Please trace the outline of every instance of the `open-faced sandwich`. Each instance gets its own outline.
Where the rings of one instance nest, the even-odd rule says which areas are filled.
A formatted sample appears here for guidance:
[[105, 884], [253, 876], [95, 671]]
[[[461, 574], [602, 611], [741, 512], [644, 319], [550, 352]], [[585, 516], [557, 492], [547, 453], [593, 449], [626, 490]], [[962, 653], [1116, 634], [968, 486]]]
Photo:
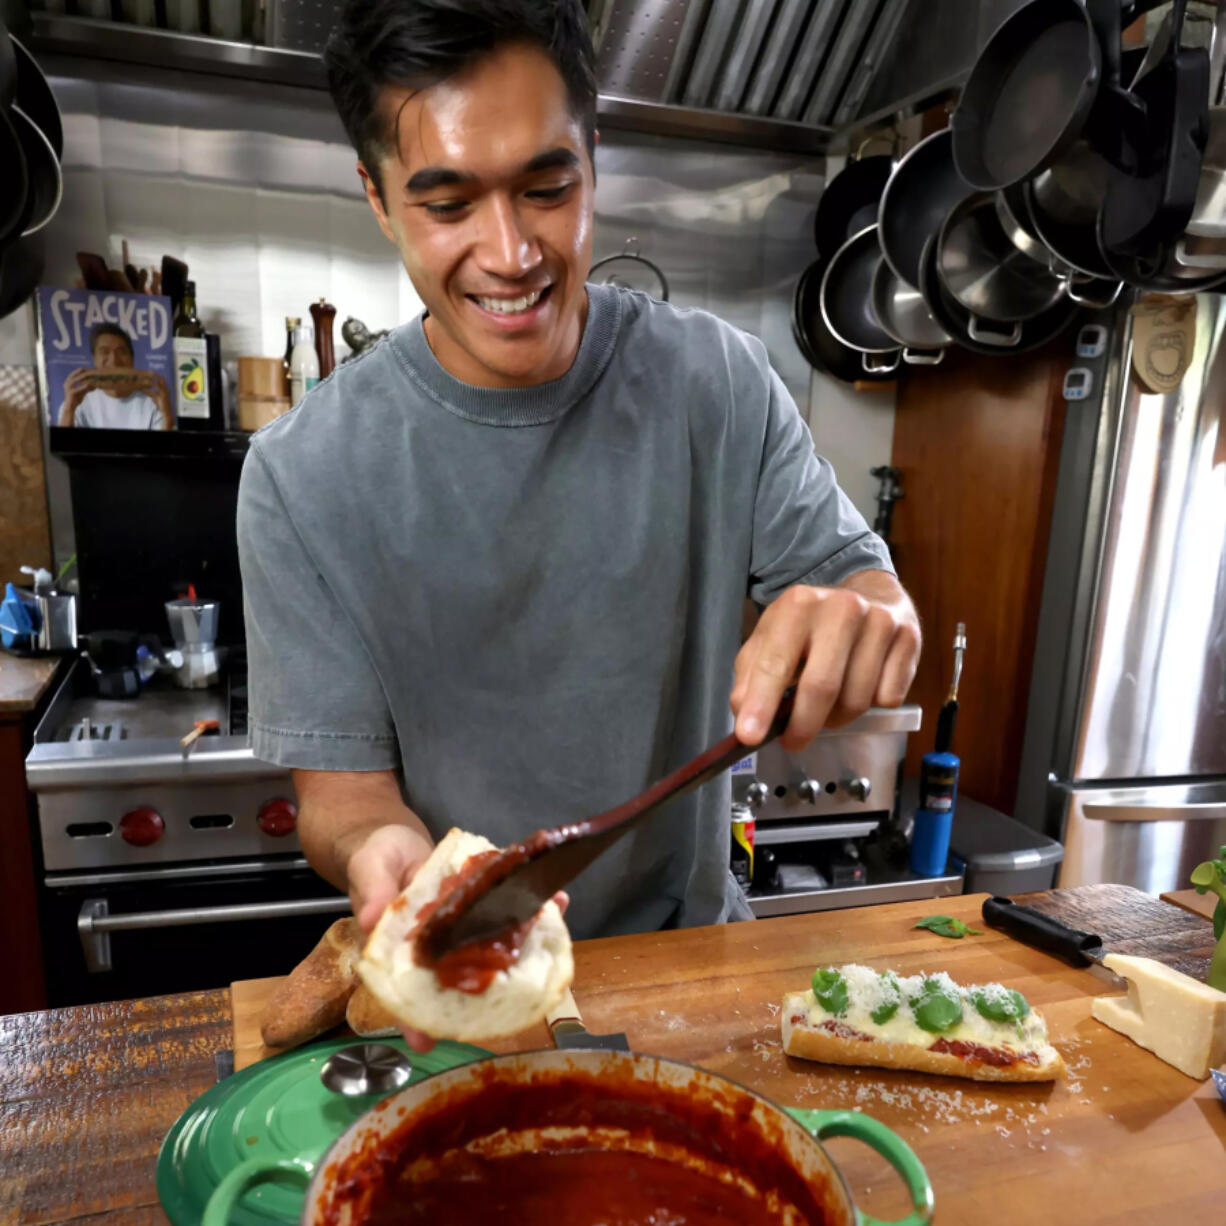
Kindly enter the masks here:
[[400, 1024], [435, 1037], [477, 1042], [516, 1033], [538, 1022], [561, 1001], [574, 976], [570, 935], [558, 906], [550, 900], [525, 928], [487, 943], [466, 958], [463, 974], [443, 975], [423, 958], [416, 935], [438, 898], [459, 883], [473, 860], [497, 853], [493, 844], [479, 835], [451, 829], [399, 897], [388, 906], [367, 941], [357, 970], [373, 996]]
[[998, 983], [961, 987], [944, 973], [903, 977], [856, 964], [816, 969], [810, 990], [785, 995], [781, 1013], [783, 1046], [788, 1055], [829, 1063], [878, 1066], [996, 1081], [1049, 1081], [1065, 1076], [1065, 1064], [1059, 1052], [1049, 1043], [1045, 1020], [1019, 993]]

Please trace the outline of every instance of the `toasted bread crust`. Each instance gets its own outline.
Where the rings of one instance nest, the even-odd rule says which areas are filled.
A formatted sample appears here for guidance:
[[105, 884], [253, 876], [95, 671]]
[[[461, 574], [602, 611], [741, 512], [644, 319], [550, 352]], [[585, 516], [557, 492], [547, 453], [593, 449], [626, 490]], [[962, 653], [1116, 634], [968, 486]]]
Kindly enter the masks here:
[[261, 1033], [264, 1043], [271, 1047], [292, 1047], [305, 1042], [345, 1021], [346, 1007], [359, 982], [357, 965], [364, 937], [355, 918], [347, 917], [333, 923], [310, 953], [273, 992], [261, 1019]]

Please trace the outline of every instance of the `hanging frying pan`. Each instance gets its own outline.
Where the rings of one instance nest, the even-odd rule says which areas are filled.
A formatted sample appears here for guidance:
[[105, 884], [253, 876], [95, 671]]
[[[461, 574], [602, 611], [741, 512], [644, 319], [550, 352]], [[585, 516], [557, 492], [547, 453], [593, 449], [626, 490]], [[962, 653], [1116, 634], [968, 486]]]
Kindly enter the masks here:
[[801, 351], [811, 366], [847, 383], [884, 381], [893, 376], [891, 371], [866, 372], [863, 367], [863, 354], [842, 344], [829, 331], [822, 317], [820, 306], [820, 286], [831, 257], [821, 257], [806, 268], [799, 281], [793, 299], [792, 323], [794, 336]]
[[819, 292], [819, 300], [822, 317], [833, 336], [846, 346], [861, 352], [863, 368], [866, 373], [890, 372], [897, 368], [900, 356], [898, 343], [880, 324], [872, 308], [872, 283], [880, 252], [876, 225], [871, 225], [856, 234], [835, 252], [823, 275]]
[[976, 189], [994, 190], [1028, 179], [1060, 158], [1087, 128], [1098, 151], [1115, 165], [1129, 166], [1133, 163], [1141, 117], [1139, 106], [1119, 86], [1120, 29], [1135, 16], [1157, 6], [1162, 0], [1135, 0], [1121, 11], [1120, 0], [1051, 0], [1031, 0], [997, 27], [975, 62], [951, 122], [955, 163], [962, 177]]
[[1122, 281], [1094, 278], [1080, 272], [1064, 262], [1039, 238], [1026, 202], [1023, 183], [995, 192], [995, 203], [997, 216], [1004, 231], [1014, 246], [1038, 262], [1045, 263], [1059, 277], [1066, 282], [1066, 293], [1077, 302], [1094, 309], [1105, 309], [1115, 302], [1123, 288]]
[[19, 233], [32, 234], [47, 224], [58, 208], [62, 195], [62, 177], [58, 160], [48, 139], [18, 106], [14, 105], [8, 110], [8, 117], [20, 143], [28, 177], [28, 188], [26, 201], [19, 223]]
[[21, 142], [5, 110], [0, 107], [0, 164], [5, 167], [6, 172], [0, 179], [0, 247], [10, 236], [19, 235], [24, 224], [28, 192], [28, 175]]
[[951, 209], [966, 196], [968, 189], [958, 174], [953, 162], [951, 133], [946, 129], [930, 135], [909, 151], [896, 166], [883, 192], [877, 217], [880, 247], [887, 262], [896, 275], [914, 288], [919, 288], [921, 256], [927, 237], [938, 232]]
[[919, 291], [898, 277], [883, 257], [879, 257], [873, 275], [871, 299], [873, 313], [879, 324], [902, 348], [902, 360], [909, 365], [936, 365], [943, 359], [945, 350], [952, 342], [952, 338], [934, 319]]
[[1065, 329], [1080, 313], [1079, 305], [1066, 297], [1049, 310], [1028, 320], [998, 324], [973, 318], [944, 288], [937, 267], [937, 236], [932, 236], [925, 246], [922, 259], [920, 289], [933, 317], [951, 336], [955, 343], [973, 352], [991, 356], [999, 356], [1024, 352], [1041, 346]]
[[14, 37], [10, 36], [11, 50], [15, 58], [16, 74], [16, 92], [13, 100], [44, 134], [55, 153], [57, 160], [62, 159], [64, 143], [62, 120], [58, 105], [47, 79], [29, 51]]
[[872, 155], [848, 163], [827, 185], [818, 203], [814, 226], [815, 244], [820, 255], [831, 255], [851, 237], [876, 220], [879, 203], [894, 165], [892, 158], [886, 155]]
[[1066, 293], [1066, 280], [1053, 273], [1046, 251], [1037, 259], [1013, 244], [1002, 225], [996, 208], [996, 193], [973, 192], [957, 204], [947, 217], [937, 238], [937, 263], [941, 281], [952, 297], [977, 318], [1006, 323], [1030, 319], [1052, 308]]
[[44, 268], [44, 250], [42, 233], [17, 239], [0, 252], [0, 319], [9, 314], [29, 299], [34, 292], [42, 277]]
[[1153, 67], [1133, 84], [1132, 94], [1146, 107], [1149, 156], [1136, 175], [1116, 174], [1098, 217], [1098, 242], [1107, 263], [1114, 267], [1135, 266], [1137, 270], [1153, 267], [1159, 270], [1170, 260], [1170, 249], [1190, 221], [1196, 197], [1208, 128], [1210, 61], [1207, 48], [1180, 46], [1187, 0], [1175, 0], [1171, 15], [1171, 31], [1165, 50]]
[[8, 34], [7, 28], [2, 18], [0, 18], [0, 111], [8, 108], [13, 102], [16, 94], [17, 76], [17, 65], [16, 56]]

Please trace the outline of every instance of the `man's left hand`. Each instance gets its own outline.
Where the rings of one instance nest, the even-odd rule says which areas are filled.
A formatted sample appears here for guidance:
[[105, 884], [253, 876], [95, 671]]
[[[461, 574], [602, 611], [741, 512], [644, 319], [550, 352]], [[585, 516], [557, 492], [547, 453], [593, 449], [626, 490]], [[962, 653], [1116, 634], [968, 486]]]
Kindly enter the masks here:
[[737, 656], [731, 702], [737, 737], [747, 745], [757, 745], [766, 734], [786, 687], [796, 682], [794, 712], [779, 743], [790, 752], [804, 748], [823, 727], [840, 727], [873, 706], [896, 707], [905, 699], [917, 667], [922, 635], [914, 607], [898, 580], [885, 571], [863, 571], [852, 576], [838, 587], [792, 586], [767, 607]]

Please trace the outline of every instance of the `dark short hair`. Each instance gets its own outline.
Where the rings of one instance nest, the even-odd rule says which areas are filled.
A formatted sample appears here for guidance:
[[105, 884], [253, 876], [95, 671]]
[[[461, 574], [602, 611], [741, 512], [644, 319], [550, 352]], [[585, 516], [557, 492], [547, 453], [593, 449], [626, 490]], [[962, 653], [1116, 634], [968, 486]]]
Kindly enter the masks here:
[[125, 342], [130, 356], [134, 358], [134, 347], [131, 337], [123, 328], [115, 324], [103, 322], [97, 325], [90, 332], [90, 352], [92, 356], [95, 351], [98, 340], [104, 336], [115, 336], [120, 338]]
[[594, 50], [581, 0], [347, 0], [323, 55], [332, 98], [351, 141], [382, 195], [376, 156], [390, 143], [389, 117], [380, 110], [380, 90], [389, 85], [418, 90], [434, 85], [499, 47], [517, 41], [535, 43], [547, 53], [563, 79], [574, 114], [582, 120], [589, 156], [594, 156], [597, 94]]

